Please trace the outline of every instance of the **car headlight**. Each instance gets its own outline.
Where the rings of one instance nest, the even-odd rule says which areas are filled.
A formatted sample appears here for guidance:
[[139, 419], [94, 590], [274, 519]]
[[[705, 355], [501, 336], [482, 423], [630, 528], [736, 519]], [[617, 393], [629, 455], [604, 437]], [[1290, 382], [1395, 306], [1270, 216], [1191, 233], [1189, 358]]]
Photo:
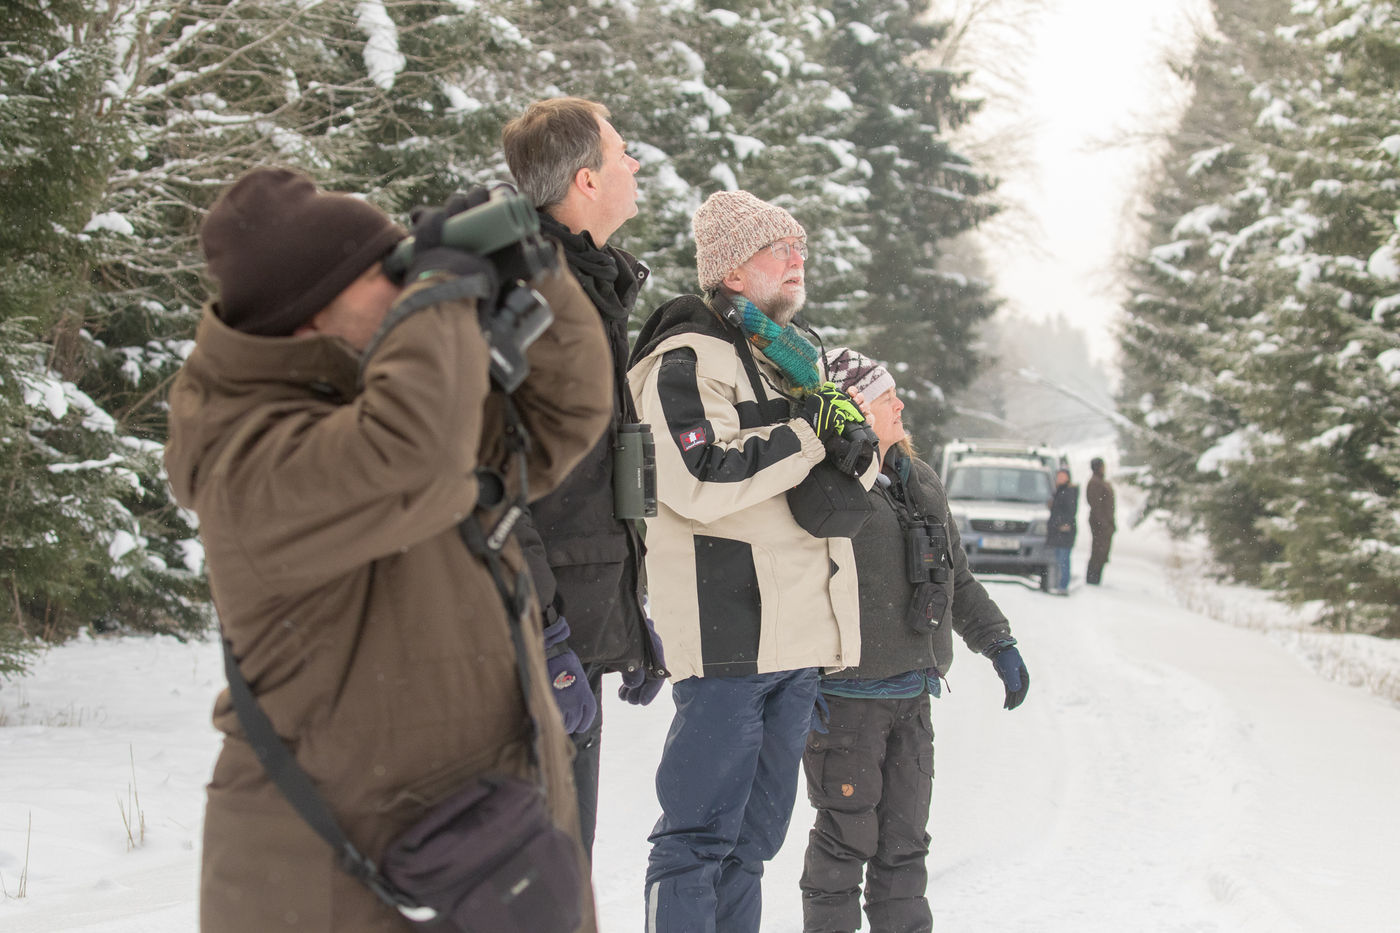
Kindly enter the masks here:
[[1040, 519], [1032, 522], [1029, 530], [1032, 535], [1045, 537], [1048, 533], [1048, 519]]

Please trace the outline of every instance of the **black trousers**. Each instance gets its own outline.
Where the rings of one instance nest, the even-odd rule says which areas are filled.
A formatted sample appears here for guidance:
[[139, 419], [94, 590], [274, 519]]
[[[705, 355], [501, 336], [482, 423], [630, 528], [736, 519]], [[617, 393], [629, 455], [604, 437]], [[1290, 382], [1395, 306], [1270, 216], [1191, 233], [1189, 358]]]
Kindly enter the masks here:
[[585, 676], [597, 702], [598, 713], [589, 729], [571, 736], [576, 750], [573, 769], [578, 801], [578, 810], [583, 848], [590, 859], [596, 832], [598, 805], [603, 701], [601, 694], [601, 684], [604, 672], [604, 664], [586, 663], [584, 667]]
[[1102, 530], [1092, 529], [1091, 525], [1092, 535], [1092, 546], [1086, 574], [1086, 584], [1097, 584], [1101, 582], [1103, 565], [1107, 564], [1114, 530], [1112, 529]]
[[861, 887], [864, 880], [865, 909], [872, 933], [930, 933], [932, 926], [931, 912], [925, 894], [927, 884], [928, 824], [933, 774], [933, 740], [928, 693], [909, 699], [855, 699], [828, 695], [830, 713], [829, 732], [809, 734], [804, 760], [809, 799], [817, 813], [806, 853], [802, 878], [804, 933], [850, 933], [861, 926]]

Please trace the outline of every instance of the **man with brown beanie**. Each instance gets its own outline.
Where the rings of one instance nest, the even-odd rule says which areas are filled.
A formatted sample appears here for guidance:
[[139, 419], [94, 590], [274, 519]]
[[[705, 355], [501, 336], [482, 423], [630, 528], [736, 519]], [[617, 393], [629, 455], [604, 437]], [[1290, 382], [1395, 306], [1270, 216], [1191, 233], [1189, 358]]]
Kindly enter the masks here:
[[569, 97], [537, 101], [503, 129], [505, 159], [523, 194], [539, 209], [542, 229], [561, 243], [567, 263], [592, 302], [609, 338], [613, 411], [608, 431], [552, 493], [536, 501], [517, 526], [543, 607], [551, 653], [568, 645], [582, 662], [582, 677], [556, 695], [576, 745], [574, 773], [584, 845], [591, 852], [596, 824], [602, 729], [601, 684], [605, 671], [622, 673], [621, 698], [638, 706], [652, 702], [665, 681], [664, 653], [644, 610], [642, 561], [644, 550], [636, 515], [622, 514], [613, 483], [618, 475], [636, 475], [614, 470], [624, 429], [639, 422], [626, 382], [629, 316], [649, 272], [635, 257], [609, 242], [619, 227], [636, 212], [638, 166], [600, 103]]
[[[374, 861], [433, 805], [487, 771], [527, 777], [544, 788], [550, 820], [573, 840], [562, 858], [586, 877], [570, 775], [568, 740], [549, 694], [537, 605], [522, 593], [523, 621], [515, 625], [482, 557], [468, 547], [459, 526], [492, 530], [517, 495], [547, 492], [594, 443], [610, 413], [602, 330], [578, 286], [560, 265], [531, 282], [548, 300], [555, 322], [528, 350], [530, 374], [508, 399], [488, 381], [488, 347], [477, 315], [496, 299], [497, 273], [489, 261], [441, 244], [442, 223], [455, 206], [427, 212], [414, 226], [415, 248], [403, 287], [386, 274], [382, 259], [405, 235], [384, 213], [354, 196], [323, 192], [301, 172], [259, 167], [225, 190], [206, 216], [200, 239], [219, 297], [205, 309], [194, 347], [170, 393], [170, 439], [164, 458], [179, 502], [198, 514], [214, 605], [241, 678], [356, 850]], [[416, 927], [340, 868], [338, 855], [297, 813], [259, 761], [227, 691], [215, 703], [214, 722], [226, 735], [208, 788], [201, 876], [201, 929], [206, 933], [407, 931]], [[546, 907], [594, 931], [591, 893], [584, 887]], [[516, 420], [533, 439], [522, 463], [505, 435]], [[498, 557], [511, 579], [525, 570], [519, 549], [508, 543]], [[525, 653], [518, 669], [511, 628], [517, 627]]]
[[818, 351], [790, 321], [805, 303], [806, 231], [787, 211], [741, 190], [711, 194], [693, 217], [700, 296], [684, 294], [653, 312], [635, 342], [628, 378], [641, 418], [657, 427], [658, 516], [648, 521], [646, 564], [657, 627], [665, 644], [676, 710], [655, 780], [662, 814], [654, 829], [646, 877], [647, 933], [756, 933], [761, 919], [761, 874], [784, 840], [796, 797], [798, 769], [817, 698], [820, 670], [856, 665], [860, 656], [857, 586], [850, 538], [818, 538], [798, 524], [785, 494], [828, 458], [848, 462], [868, 489], [876, 473], [871, 452], [851, 459], [842, 445], [847, 425], [864, 421], [851, 399], [823, 379]]

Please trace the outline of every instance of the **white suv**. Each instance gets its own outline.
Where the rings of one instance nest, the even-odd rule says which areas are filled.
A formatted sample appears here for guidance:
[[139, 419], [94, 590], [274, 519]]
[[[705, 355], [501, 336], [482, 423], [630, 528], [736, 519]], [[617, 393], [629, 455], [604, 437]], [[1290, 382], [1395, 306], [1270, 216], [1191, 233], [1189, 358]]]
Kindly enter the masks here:
[[1040, 587], [1047, 590], [1053, 557], [1046, 545], [1050, 501], [1053, 495], [1055, 471], [1064, 463], [1063, 455], [1048, 447], [1007, 440], [954, 440], [943, 448], [941, 474], [946, 489], [951, 513], [957, 523], [970, 570], [976, 573], [1002, 573], [1037, 577]]

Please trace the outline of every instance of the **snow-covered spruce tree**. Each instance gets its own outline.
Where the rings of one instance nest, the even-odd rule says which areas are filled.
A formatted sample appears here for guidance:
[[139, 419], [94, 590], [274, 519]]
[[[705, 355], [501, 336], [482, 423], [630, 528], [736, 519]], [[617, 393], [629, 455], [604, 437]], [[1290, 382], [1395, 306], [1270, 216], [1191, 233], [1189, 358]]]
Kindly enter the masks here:
[[904, 362], [900, 378], [912, 424], [935, 428], [944, 416], [943, 395], [968, 385], [983, 362], [973, 348], [979, 327], [997, 309], [989, 281], [975, 277], [975, 270], [959, 267], [945, 253], [946, 243], [992, 215], [991, 180], [948, 142], [948, 137], [971, 116], [975, 105], [958, 95], [967, 77], [935, 66], [928, 50], [940, 41], [947, 26], [924, 21], [929, 3], [906, 0], [845, 0], [830, 7], [838, 25], [824, 58], [847, 76], [843, 83], [853, 103], [851, 139], [858, 141], [857, 155], [872, 167], [862, 240], [872, 255], [866, 270], [868, 296], [855, 312], [870, 330], [869, 349], [878, 357]]
[[95, 297], [92, 276], [100, 261], [99, 241], [108, 220], [100, 210], [112, 146], [111, 128], [102, 121], [102, 87], [109, 70], [110, 45], [91, 25], [89, 4], [75, 2], [11, 3], [0, 53], [0, 416], [0, 481], [4, 486], [0, 519], [0, 672], [15, 670], [20, 659], [14, 652], [36, 638], [60, 638], [84, 624], [123, 621], [140, 627], [167, 628], [198, 624], [184, 596], [190, 591], [177, 554], [173, 562], [148, 548], [148, 514], [165, 502], [158, 447], [122, 429], [107, 409], [84, 389], [85, 366], [73, 347], [84, 339], [83, 310]]
[[[1238, 60], [1232, 75], [1250, 74], [1250, 117], [1230, 143], [1199, 149], [1188, 158], [1188, 172], [1214, 179], [1213, 196], [1182, 215], [1146, 261], [1158, 279], [1136, 295], [1132, 356], [1140, 412], [1188, 446], [1194, 424], [1198, 457], [1157, 458], [1163, 486], [1175, 480], [1189, 492], [1175, 495], [1233, 571], [1254, 571], [1294, 601], [1319, 600], [1324, 621], [1336, 627], [1400, 636], [1400, 472], [1396, 472], [1400, 411], [1400, 327], [1400, 237], [1400, 123], [1392, 104], [1400, 79], [1400, 21], [1392, 4], [1300, 1], [1276, 33], [1255, 45], [1254, 61]], [[1188, 364], [1170, 376], [1170, 358]], [[1172, 326], [1196, 313], [1195, 327]]]
[[[940, 30], [919, 20], [928, 4], [898, 0], [852, 0], [817, 9], [801, 2], [767, 1], [710, 5], [671, 46], [692, 69], [679, 98], [697, 104], [686, 123], [673, 123], [663, 143], [680, 177], [696, 186], [701, 197], [719, 188], [742, 187], [788, 208], [808, 227], [812, 256], [808, 269], [810, 321], [823, 326], [826, 339], [854, 344], [898, 365], [913, 420], [930, 427], [942, 417], [940, 386], [957, 387], [969, 380], [978, 362], [971, 348], [973, 328], [994, 309], [986, 284], [944, 269], [938, 242], [977, 223], [990, 213], [989, 182], [946, 144], [945, 134], [967, 117], [970, 105], [955, 95], [961, 78], [928, 64], [927, 53]], [[688, 265], [693, 255], [688, 244], [670, 255]]]
[[159, 465], [167, 385], [186, 351], [200, 305], [208, 293], [194, 236], [203, 211], [221, 188], [252, 165], [275, 162], [305, 167], [327, 186], [362, 191], [392, 211], [496, 174], [499, 124], [519, 104], [501, 89], [518, 87], [509, 70], [528, 59], [510, 23], [463, 4], [255, 0], [233, 4], [179, 0], [116, 0], [106, 3], [21, 3], [7, 29], [3, 72], [3, 241], [4, 382], [6, 514], [0, 548], [8, 631], [58, 638], [90, 622], [166, 630], [198, 629], [205, 621], [201, 557], [190, 520], [171, 502]]
[[1400, 115], [1393, 104], [1400, 89], [1400, 12], [1393, 3], [1327, 1], [1296, 3], [1297, 23], [1283, 28], [1283, 38], [1304, 48], [1308, 67], [1257, 89], [1261, 110], [1257, 126], [1266, 143], [1269, 167], [1260, 184], [1283, 178], [1275, 208], [1259, 219], [1272, 227], [1256, 264], [1271, 296], [1269, 329], [1278, 348], [1273, 354], [1253, 353], [1240, 376], [1250, 388], [1242, 403], [1248, 417], [1282, 442], [1260, 445], [1261, 465], [1274, 477], [1265, 532], [1283, 552], [1269, 575], [1293, 600], [1323, 600], [1324, 620], [1335, 627], [1400, 636], [1400, 360]]
[[1236, 213], [1235, 198], [1254, 151], [1248, 133], [1259, 108], [1249, 100], [1257, 73], [1277, 66], [1269, 50], [1276, 47], [1267, 16], [1281, 14], [1280, 3], [1271, 11], [1255, 0], [1222, 0], [1215, 7], [1221, 38], [1202, 38], [1188, 73], [1195, 92], [1162, 166], [1148, 218], [1150, 251], [1136, 263], [1121, 346], [1124, 360], [1120, 409], [1144, 429], [1123, 438], [1128, 455], [1151, 465], [1139, 481], [1149, 492], [1148, 506], [1165, 512], [1179, 532], [1195, 526], [1207, 531], [1218, 556], [1237, 576], [1255, 581], [1277, 551], [1253, 524], [1261, 505], [1245, 471], [1218, 469], [1214, 455], [1201, 463], [1201, 455], [1225, 437], [1236, 443], [1245, 427], [1232, 393], [1235, 367], [1216, 338], [1231, 320], [1247, 320], [1258, 312], [1258, 297], [1247, 278], [1220, 269], [1218, 249], [1209, 238], [1212, 226], [1242, 229], [1252, 221], [1247, 204]]

